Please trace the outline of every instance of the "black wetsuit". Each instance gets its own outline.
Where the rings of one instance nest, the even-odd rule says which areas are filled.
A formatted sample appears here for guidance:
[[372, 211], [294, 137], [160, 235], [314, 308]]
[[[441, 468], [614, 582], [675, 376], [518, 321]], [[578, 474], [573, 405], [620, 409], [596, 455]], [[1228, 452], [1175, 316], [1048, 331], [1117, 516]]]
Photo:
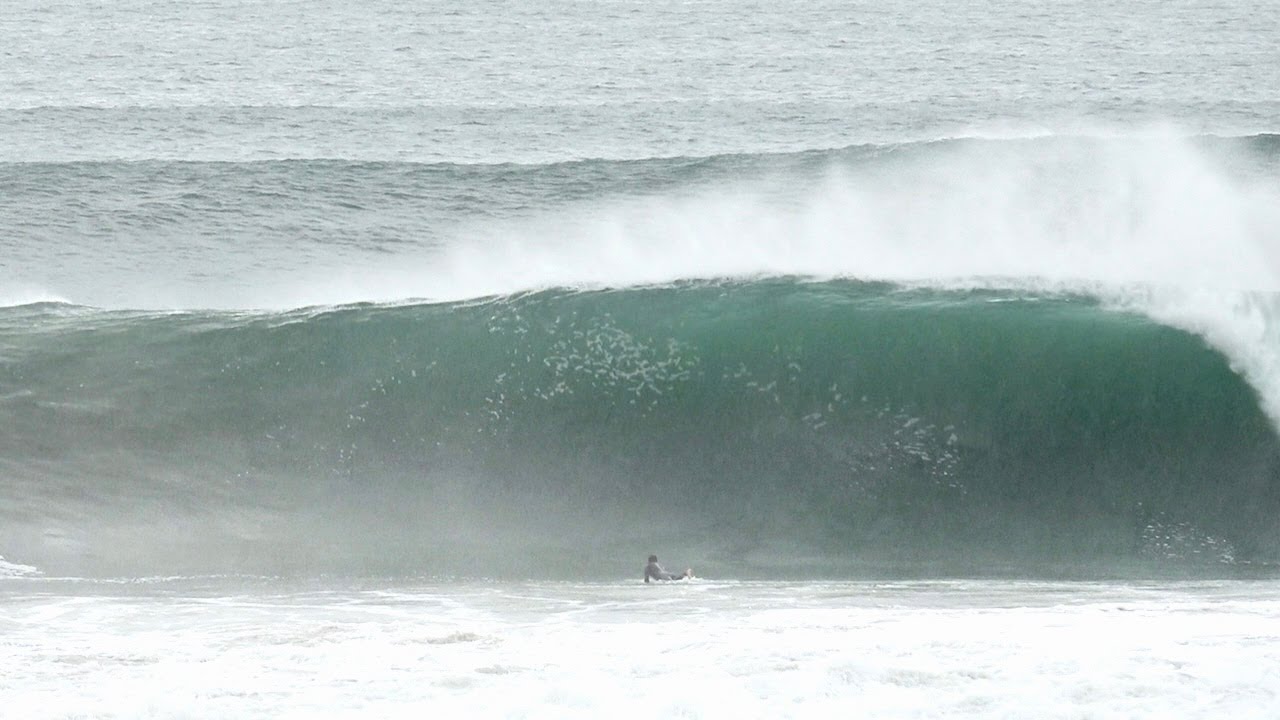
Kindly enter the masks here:
[[684, 573], [677, 575], [666, 571], [656, 562], [651, 562], [646, 565], [644, 572], [644, 581], [647, 583], [653, 580], [667, 581], [668, 580], [678, 580], [685, 579], [686, 574]]

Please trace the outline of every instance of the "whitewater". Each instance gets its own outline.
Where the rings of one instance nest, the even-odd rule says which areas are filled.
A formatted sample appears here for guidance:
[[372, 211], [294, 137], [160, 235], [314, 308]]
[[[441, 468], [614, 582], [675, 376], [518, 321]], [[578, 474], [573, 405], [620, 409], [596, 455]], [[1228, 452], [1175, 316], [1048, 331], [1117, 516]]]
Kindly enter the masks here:
[[[1276, 709], [1274, 683], [1277, 588], [1272, 584], [1198, 583], [1179, 585], [952, 581], [704, 583], [675, 588], [642, 588], [622, 583], [476, 584], [325, 589], [251, 586], [241, 595], [186, 582], [148, 589], [151, 599], [140, 599], [136, 588], [81, 588], [77, 598], [53, 597], [36, 606], [13, 603], [4, 621], [7, 641], [33, 662], [3, 662], [10, 704], [25, 716], [217, 717], [238, 716], [309, 717], [598, 717], [602, 711], [630, 716], [773, 717], [1010, 717], [1032, 712], [1039, 717], [1265, 717]], [[62, 628], [53, 639], [42, 629], [55, 620]]]
[[[1280, 705], [1280, 55], [1280, 16], [1270, 2], [1005, 3], [651, 2], [434, 4], [126, 0], [102, 6], [16, 0], [0, 29], [0, 511], [0, 715], [26, 718], [461, 717], [1274, 718]], [[643, 560], [653, 553], [696, 580], [645, 585]]]

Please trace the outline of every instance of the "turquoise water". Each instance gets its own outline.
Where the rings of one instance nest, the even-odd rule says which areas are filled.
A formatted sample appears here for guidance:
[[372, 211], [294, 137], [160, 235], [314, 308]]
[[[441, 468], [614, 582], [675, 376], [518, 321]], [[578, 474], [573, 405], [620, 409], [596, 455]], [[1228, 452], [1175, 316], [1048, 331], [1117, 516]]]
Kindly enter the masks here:
[[1214, 567], [1271, 561], [1276, 553], [1274, 482], [1280, 447], [1257, 390], [1200, 337], [1080, 296], [904, 288], [880, 284], [774, 280], [573, 293], [551, 292], [465, 303], [346, 307], [275, 313], [125, 313], [52, 305], [9, 309], [0, 336], [7, 360], [5, 415], [10, 552], [41, 567], [80, 571], [476, 573], [522, 576], [541, 563], [512, 546], [572, 559], [554, 565], [553, 577], [606, 575], [626, 544], [679, 543], [735, 574], [857, 573], [884, 563], [936, 563], [968, 571], [988, 565], [1080, 564], [1108, 572], [1117, 562]]

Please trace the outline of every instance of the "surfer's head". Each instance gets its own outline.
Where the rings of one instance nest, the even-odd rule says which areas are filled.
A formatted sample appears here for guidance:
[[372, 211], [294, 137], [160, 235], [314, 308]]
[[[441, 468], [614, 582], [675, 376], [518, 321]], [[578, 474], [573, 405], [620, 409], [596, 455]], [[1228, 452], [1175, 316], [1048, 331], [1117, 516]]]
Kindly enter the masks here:
[[648, 562], [652, 563], [656, 563], [658, 559], [656, 555], [650, 555], [648, 558]]

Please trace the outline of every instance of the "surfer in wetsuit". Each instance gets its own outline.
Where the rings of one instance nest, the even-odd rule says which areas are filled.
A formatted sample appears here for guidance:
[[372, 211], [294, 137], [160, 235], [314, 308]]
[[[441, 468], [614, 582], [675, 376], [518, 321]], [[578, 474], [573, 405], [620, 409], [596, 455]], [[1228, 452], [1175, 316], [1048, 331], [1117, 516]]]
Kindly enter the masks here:
[[650, 555], [644, 571], [644, 580], [647, 584], [652, 580], [659, 581], [682, 580], [693, 577], [691, 568], [687, 568], [682, 574], [677, 575], [667, 571], [658, 563], [658, 559], [656, 555]]

